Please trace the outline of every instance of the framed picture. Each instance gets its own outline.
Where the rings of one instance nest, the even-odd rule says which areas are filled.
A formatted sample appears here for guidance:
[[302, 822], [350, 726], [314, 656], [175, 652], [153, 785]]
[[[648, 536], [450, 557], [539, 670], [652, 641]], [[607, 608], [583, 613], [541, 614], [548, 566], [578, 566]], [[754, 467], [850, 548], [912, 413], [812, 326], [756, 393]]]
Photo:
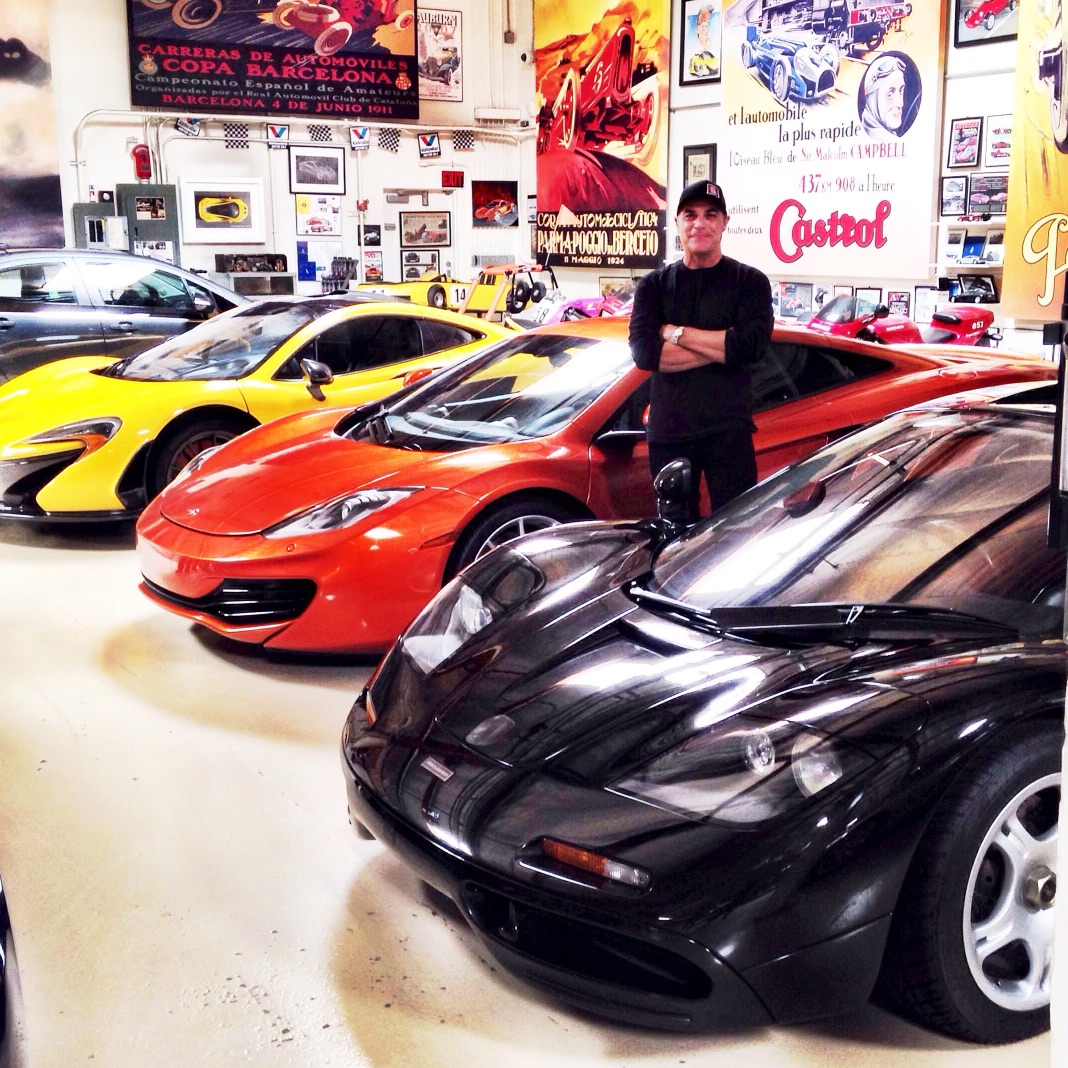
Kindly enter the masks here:
[[300, 194], [295, 197], [296, 223], [296, 232], [298, 236], [317, 235], [340, 235], [342, 231], [341, 220], [341, 196], [329, 194]]
[[968, 201], [968, 176], [942, 176], [941, 183], [940, 216], [959, 216], [964, 214]]
[[720, 78], [720, 58], [722, 54], [722, 0], [681, 0], [680, 57], [679, 77], [680, 85], [688, 85], [718, 82]]
[[303, 193], [314, 193], [343, 195], [345, 191], [345, 149], [341, 146], [291, 146], [289, 148], [290, 192], [294, 194]]
[[365, 282], [383, 282], [383, 253], [379, 248], [378, 250], [363, 251], [363, 277]]
[[416, 39], [419, 98], [424, 99], [458, 102], [463, 100], [463, 77], [462, 12], [455, 10], [424, 8], [420, 5], [417, 11], [417, 32]]
[[947, 167], [951, 168], [976, 166], [978, 164], [983, 121], [981, 117], [951, 119], [948, 143]]
[[1012, 114], [987, 116], [983, 155], [983, 169], [1008, 167], [1012, 140], [1013, 120]]
[[891, 314], [900, 315], [908, 317], [910, 312], [911, 298], [911, 294], [907, 291], [888, 291], [887, 296], [887, 305]]
[[976, 174], [971, 176], [969, 181], [968, 214], [990, 215], [1007, 213], [1008, 185], [1008, 174]]
[[402, 280], [408, 282], [419, 278], [427, 272], [440, 273], [439, 251], [434, 250], [417, 252], [409, 251], [402, 254]]
[[372, 223], [365, 223], [360, 225], [360, 243], [365, 247], [381, 247], [381, 225]]
[[779, 282], [779, 312], [782, 317], [807, 320], [812, 314], [813, 287], [812, 283]]
[[939, 252], [939, 262], [947, 264], [959, 263], [961, 259], [966, 232], [962, 229], [947, 229], [943, 236], [942, 246]]
[[832, 296], [853, 296], [853, 288], [851, 285], [841, 284], [834, 284], [832, 287]]
[[976, 264], [982, 261], [985, 243], [985, 236], [981, 233], [966, 232], [961, 252], [960, 263], [965, 264], [971, 263]]
[[471, 184], [472, 226], [476, 228], [519, 227], [518, 181], [495, 181], [473, 180]]
[[982, 262], [1000, 265], [1004, 263], [1005, 240], [1005, 231], [1001, 229], [992, 229], [987, 232], [983, 251]]
[[857, 299], [867, 301], [874, 305], [882, 303], [882, 287], [855, 287], [854, 294]]
[[962, 47], [1016, 39], [1017, 35], [1020, 5], [1012, 0], [954, 0], [954, 47]]
[[190, 244], [261, 244], [265, 242], [265, 213], [263, 205], [263, 181], [258, 178], [220, 178], [216, 179], [180, 179], [179, 193], [182, 240]]
[[632, 299], [637, 285], [637, 279], [628, 277], [599, 277], [598, 282], [600, 297], [613, 297], [624, 303]]
[[716, 181], [716, 154], [717, 148], [715, 144], [684, 147], [683, 152], [684, 171], [683, 176], [683, 183], [686, 187], [693, 182], [705, 180]]
[[919, 285], [914, 287], [915, 300], [914, 305], [914, 320], [919, 323], [929, 323], [937, 307], [939, 300], [939, 290], [937, 286]]
[[998, 303], [998, 297], [995, 279], [993, 275], [985, 274], [961, 274], [950, 281], [949, 301], [953, 302], [974, 303]]
[[451, 213], [447, 211], [426, 211], [422, 212], [399, 212], [401, 237], [400, 244], [402, 248], [419, 248], [448, 247], [451, 243]]

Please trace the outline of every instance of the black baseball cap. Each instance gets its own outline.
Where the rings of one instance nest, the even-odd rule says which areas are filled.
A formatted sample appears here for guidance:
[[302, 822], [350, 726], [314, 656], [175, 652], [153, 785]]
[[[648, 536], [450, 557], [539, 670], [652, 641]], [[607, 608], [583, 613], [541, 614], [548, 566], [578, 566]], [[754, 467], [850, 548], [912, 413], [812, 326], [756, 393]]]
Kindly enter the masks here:
[[712, 206], [725, 214], [728, 214], [725, 198], [721, 187], [714, 182], [703, 180], [689, 184], [683, 191], [679, 200], [676, 215], [680, 212], [689, 204], [694, 201], [703, 200], [710, 202]]

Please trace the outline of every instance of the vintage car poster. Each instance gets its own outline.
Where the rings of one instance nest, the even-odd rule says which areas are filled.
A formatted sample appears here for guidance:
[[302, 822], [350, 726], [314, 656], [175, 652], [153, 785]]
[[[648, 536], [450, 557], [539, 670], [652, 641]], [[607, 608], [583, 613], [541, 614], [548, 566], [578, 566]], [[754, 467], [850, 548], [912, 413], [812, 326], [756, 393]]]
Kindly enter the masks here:
[[800, 0], [729, 0], [724, 6], [723, 76], [726, 123], [720, 149], [720, 178], [732, 213], [727, 242], [730, 253], [774, 275], [907, 278], [928, 277], [931, 257], [931, 209], [937, 162], [930, 149], [939, 140], [945, 5], [849, 0], [819, 7]]
[[682, 11], [680, 66], [679, 80], [681, 85], [697, 84], [720, 80], [720, 58], [722, 54], [721, 23], [721, 0], [683, 0]]
[[628, 0], [612, 5], [584, 0], [535, 0], [535, 85], [538, 114], [537, 169], [537, 224], [533, 234], [535, 252], [554, 266], [648, 268], [663, 262], [665, 242], [670, 0]]
[[1016, 98], [1011, 143], [1008, 188], [1011, 192], [1006, 220], [1001, 302], [1003, 315], [1026, 321], [1049, 322], [1060, 318], [1068, 271], [1068, 76], [1068, 9], [1061, 0], [1037, 0], [1033, 4], [1021, 6], [1017, 48]]
[[493, 181], [473, 180], [471, 192], [472, 200], [472, 226], [478, 228], [519, 227], [518, 189], [518, 183], [514, 181]]
[[417, 40], [418, 90], [421, 99], [459, 102], [463, 100], [462, 17], [461, 12], [418, 7], [417, 15]]
[[290, 117], [358, 117], [366, 119], [417, 119], [419, 114], [415, 50], [415, 0], [331, 0], [320, 4], [306, 0], [265, 0], [255, 3], [127, 0], [132, 104], [139, 106], [244, 114], [283, 114]]
[[26, 4], [17, 0], [0, 0], [0, 114], [4, 115], [0, 128], [0, 235], [7, 246], [61, 247], [65, 243], [48, 43], [48, 12], [45, 4]]

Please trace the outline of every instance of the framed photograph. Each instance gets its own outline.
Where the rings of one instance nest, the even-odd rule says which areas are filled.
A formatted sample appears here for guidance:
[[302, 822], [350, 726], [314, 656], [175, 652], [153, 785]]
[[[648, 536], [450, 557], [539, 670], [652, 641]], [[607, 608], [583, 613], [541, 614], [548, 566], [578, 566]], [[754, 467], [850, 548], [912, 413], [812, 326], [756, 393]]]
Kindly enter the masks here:
[[416, 41], [419, 98], [455, 102], [463, 101], [463, 76], [462, 13], [457, 10], [446, 10], [434, 8], [424, 8], [420, 5], [417, 10], [417, 28]]
[[471, 184], [472, 226], [476, 228], [519, 227], [518, 181], [495, 181], [473, 180]]
[[953, 302], [974, 303], [998, 303], [998, 296], [994, 275], [984, 274], [961, 274], [950, 281], [949, 301]]
[[969, 180], [968, 214], [982, 215], [987, 214], [998, 214], [1003, 215], [1007, 213], [1008, 185], [1009, 174], [973, 174]]
[[969, 117], [951, 119], [948, 143], [947, 168], [971, 167], [978, 165], [983, 122], [982, 117]]
[[290, 192], [294, 194], [303, 193], [314, 193], [343, 195], [345, 191], [345, 150], [343, 146], [291, 146], [289, 148]]
[[365, 223], [360, 225], [360, 243], [365, 247], [381, 247], [381, 225], [372, 223]]
[[977, 264], [982, 261], [985, 244], [985, 235], [981, 233], [974, 233], [966, 232], [961, 252], [960, 263], [965, 264]]
[[854, 294], [857, 299], [867, 301], [874, 305], [882, 304], [882, 296], [883, 292], [881, 287], [855, 287]]
[[853, 296], [853, 288], [851, 285], [841, 284], [834, 284], [832, 287], [832, 296]]
[[1012, 114], [988, 116], [986, 122], [986, 132], [983, 151], [983, 169], [1008, 167], [1012, 140], [1013, 120]]
[[439, 251], [433, 250], [419, 252], [408, 251], [402, 254], [402, 281], [410, 281], [418, 279], [427, 272], [440, 273]]
[[939, 290], [937, 286], [917, 285], [914, 289], [915, 301], [913, 319], [919, 323], [929, 323], [939, 303]]
[[1019, 17], [1019, 4], [1014, 0], [954, 0], [953, 20], [955, 48], [1016, 39]]
[[402, 248], [421, 248], [448, 247], [451, 243], [451, 211], [424, 211], [422, 212], [400, 212], [400, 244]]
[[908, 317], [910, 313], [911, 299], [911, 293], [907, 291], [888, 291], [887, 296], [887, 305], [891, 314], [900, 315]]
[[942, 245], [939, 252], [939, 262], [947, 264], [960, 263], [966, 234], [965, 229], [946, 229], [943, 235]]
[[637, 285], [637, 279], [628, 277], [599, 277], [598, 284], [601, 297], [613, 297], [624, 303], [632, 299]]
[[265, 240], [265, 218], [262, 178], [186, 179], [182, 178], [179, 185], [179, 197], [182, 240], [189, 244], [262, 244]]
[[813, 287], [812, 283], [779, 282], [779, 313], [784, 318], [792, 318], [800, 320], [807, 320], [812, 314]]
[[1001, 229], [992, 229], [987, 232], [983, 252], [982, 261], [986, 263], [1000, 265], [1004, 263], [1005, 240], [1005, 231]]
[[296, 223], [296, 232], [298, 236], [317, 235], [340, 235], [342, 231], [341, 218], [341, 197], [336, 195], [300, 194], [295, 197]]
[[718, 82], [721, 76], [722, 34], [722, 0], [682, 0], [681, 8], [679, 85], [688, 85]]
[[384, 280], [383, 267], [383, 253], [379, 248], [378, 250], [363, 251], [363, 281], [368, 282], [380, 282]]
[[683, 147], [683, 160], [684, 164], [683, 181], [684, 186], [701, 180], [716, 181], [716, 155], [717, 147], [714, 143], [705, 145]]
[[959, 216], [964, 214], [968, 201], [968, 176], [942, 176], [941, 183], [940, 215], [944, 217], [949, 216]]

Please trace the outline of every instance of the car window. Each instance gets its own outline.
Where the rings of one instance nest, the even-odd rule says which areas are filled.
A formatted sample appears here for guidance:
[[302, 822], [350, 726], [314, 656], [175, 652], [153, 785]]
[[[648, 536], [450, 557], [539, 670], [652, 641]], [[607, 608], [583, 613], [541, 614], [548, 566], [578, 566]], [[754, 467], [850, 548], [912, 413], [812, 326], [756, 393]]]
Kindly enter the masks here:
[[352, 318], [325, 331], [304, 347], [286, 364], [284, 377], [291, 377], [294, 364], [307, 357], [326, 364], [335, 376], [342, 375], [412, 359], [422, 355], [423, 350], [418, 318], [412, 316], [367, 315]]
[[484, 336], [472, 330], [468, 330], [455, 325], [428, 319], [420, 319], [419, 325], [422, 336], [423, 353], [427, 355], [448, 349], [465, 345], [475, 342]]
[[217, 310], [225, 310], [236, 305], [232, 302], [223, 302], [211, 291], [195, 282], [188, 279], [183, 279], [191, 297], [194, 302], [199, 298], [202, 303], [206, 301], [209, 305]]
[[56, 303], [77, 304], [70, 265], [62, 262], [25, 264], [0, 271], [0, 300], [30, 303]]
[[857, 353], [838, 351], [802, 343], [773, 342], [763, 359], [753, 366], [752, 374], [754, 410], [760, 411], [794, 399], [807, 396], [866, 377], [892, 367], [890, 361]]
[[98, 290], [104, 305], [151, 309], [192, 310], [193, 302], [184, 282], [180, 277], [147, 264], [124, 260], [104, 261], [83, 263], [84, 270], [91, 282]]

